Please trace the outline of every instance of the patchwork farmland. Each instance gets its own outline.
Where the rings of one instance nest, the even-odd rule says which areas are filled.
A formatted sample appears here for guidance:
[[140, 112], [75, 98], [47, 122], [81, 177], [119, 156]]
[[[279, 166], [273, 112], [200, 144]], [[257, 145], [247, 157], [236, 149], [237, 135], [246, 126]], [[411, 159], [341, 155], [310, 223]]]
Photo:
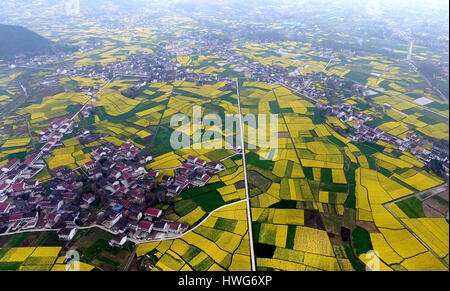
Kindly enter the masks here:
[[[315, 3], [279, 3], [224, 5], [226, 1], [189, 7], [158, 0], [140, 5], [140, 0], [110, 5], [103, 0], [85, 6], [82, 14], [68, 17], [62, 4], [34, 3], [20, 0], [0, 8], [7, 21], [26, 27], [52, 42], [51, 50], [34, 54], [21, 53], [11, 56], [0, 55], [0, 271], [63, 271], [78, 267], [83, 271], [367, 271], [449, 271], [449, 153], [448, 52], [448, 15], [413, 3], [406, 9], [385, 11], [380, 19], [356, 0], [348, 10], [343, 3], [328, 3], [326, 11]], [[75, 250], [80, 264], [73, 264], [71, 251]]]

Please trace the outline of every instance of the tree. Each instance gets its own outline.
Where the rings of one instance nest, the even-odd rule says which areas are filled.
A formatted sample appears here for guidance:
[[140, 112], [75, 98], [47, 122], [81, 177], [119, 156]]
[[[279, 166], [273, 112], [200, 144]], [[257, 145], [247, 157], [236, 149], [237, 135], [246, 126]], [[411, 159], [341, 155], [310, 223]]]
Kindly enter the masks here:
[[430, 167], [432, 171], [438, 175], [441, 175], [441, 171], [443, 163], [440, 161], [436, 159], [433, 159], [430, 163]]

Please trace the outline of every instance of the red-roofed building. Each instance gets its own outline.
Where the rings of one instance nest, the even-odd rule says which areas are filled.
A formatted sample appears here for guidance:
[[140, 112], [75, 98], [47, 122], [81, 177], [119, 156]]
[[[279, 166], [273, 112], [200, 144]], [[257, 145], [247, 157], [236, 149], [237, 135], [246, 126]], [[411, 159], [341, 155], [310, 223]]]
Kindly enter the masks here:
[[208, 175], [206, 174], [205, 173], [201, 179], [201, 181], [205, 183], [205, 184], [212, 178]]
[[225, 168], [220, 162], [210, 162], [206, 164], [206, 168], [209, 169], [217, 171], [221, 171], [226, 169]]
[[380, 135], [384, 134], [384, 131], [378, 128], [375, 128], [375, 131], [374, 129], [376, 136], [380, 136]]
[[55, 210], [59, 210], [63, 204], [63, 201], [58, 201], [58, 202], [54, 200], [43, 200], [37, 203], [37, 204], [39, 208], [48, 210], [50, 211]]
[[64, 136], [64, 134], [60, 132], [58, 132], [54, 134], [53, 137], [56, 141], [60, 141]]
[[47, 215], [45, 219], [48, 220], [55, 220], [56, 218], [56, 217], [60, 216], [60, 214], [56, 212], [52, 212], [48, 214]]
[[122, 177], [127, 180], [133, 177], [132, 176], [128, 171], [123, 171], [122, 173]]
[[130, 208], [132, 204], [130, 201], [126, 200], [125, 200], [123, 201], [122, 202], [123, 208], [127, 209], [131, 209]]
[[198, 158], [194, 156], [190, 155], [192, 156], [188, 156], [187, 161], [187, 162], [191, 164], [195, 164], [197, 162]]
[[76, 200], [74, 199], [78, 196], [73, 192], [65, 192], [67, 193], [63, 193], [62, 196], [64, 200]]
[[87, 170], [91, 170], [93, 169], [97, 166], [97, 162], [95, 161], [91, 161], [86, 163], [85, 162], [84, 166]]
[[126, 194], [125, 193], [127, 192], [127, 188], [126, 188], [123, 186], [121, 186], [117, 184], [117, 185], [114, 186], [115, 192], [115, 194], [120, 193]]
[[46, 145], [42, 147], [42, 151], [50, 151], [51, 147], [52, 149], [52, 144], [49, 143], [47, 144]]
[[203, 167], [206, 166], [207, 162], [201, 159], [197, 159], [197, 162], [196, 160], [195, 164]]
[[148, 208], [145, 213], [146, 214], [144, 214], [146, 218], [151, 217], [159, 218], [162, 214], [162, 210], [154, 208]]
[[16, 221], [10, 228], [11, 231], [15, 231], [18, 230], [20, 225], [21, 221]]
[[61, 216], [62, 215], [56, 212], [52, 212], [47, 215], [45, 219], [46, 221], [46, 223], [45, 227], [47, 228], [51, 228], [60, 220]]
[[121, 146], [121, 149], [128, 150], [129, 150], [133, 147], [135, 146], [129, 142], [125, 142], [127, 143], [123, 143]]
[[89, 175], [93, 175], [98, 174], [101, 172], [99, 168], [98, 167], [98, 163], [95, 161], [92, 161], [85, 163], [84, 166], [87, 170]]
[[145, 198], [144, 194], [141, 193], [135, 189], [131, 191], [130, 194], [135, 200], [136, 198], [136, 201], [140, 203], [144, 202]]
[[12, 186], [12, 190], [15, 192], [19, 192], [24, 190], [25, 188], [25, 183], [17, 183], [13, 185]]
[[120, 247], [124, 245], [127, 241], [127, 236], [124, 234], [117, 234], [109, 241], [109, 245], [112, 247]]
[[55, 129], [63, 125], [68, 119], [65, 117], [59, 117], [61, 118], [56, 118], [51, 121], [51, 127], [52, 125], [53, 129]]
[[1, 195], [6, 192], [7, 189], [9, 185], [5, 183], [0, 183], [0, 195]]
[[198, 167], [197, 167], [195, 171], [198, 173], [202, 173], [205, 172], [205, 168], [200, 166]]
[[174, 184], [175, 186], [179, 186], [181, 189], [182, 190], [188, 186], [189, 184], [189, 180], [184, 177], [180, 176], [176, 177]]
[[414, 154], [419, 153], [423, 153], [425, 149], [424, 148], [420, 146], [416, 146], [415, 148], [411, 149], [411, 153]]
[[195, 167], [191, 164], [185, 163], [183, 165], [182, 163], [182, 168], [187, 169], [192, 169]]
[[353, 125], [354, 128], [357, 129], [361, 127], [362, 124], [363, 126], [364, 122], [362, 121], [356, 121]]
[[169, 226], [167, 222], [160, 221], [153, 223], [153, 228], [155, 231], [164, 232], [168, 232]]
[[87, 129], [83, 129], [82, 131], [82, 135], [85, 136], [89, 135], [90, 133], [91, 132]]
[[122, 171], [123, 171], [128, 168], [128, 166], [122, 162], [121, 162], [117, 164], [117, 167]]
[[187, 179], [184, 177], [178, 176], [177, 178], [176, 176], [175, 183], [175, 184], [180, 185], [182, 185], [189, 182], [188, 179]]
[[30, 157], [25, 160], [24, 163], [24, 164], [29, 166], [39, 159], [40, 155], [36, 153], [35, 153], [31, 155], [30, 156]]
[[89, 194], [85, 194], [82, 196], [82, 200], [89, 204], [89, 205], [93, 203], [95, 200], [95, 196], [93, 194], [87, 193]]
[[4, 202], [6, 203], [1, 203], [0, 206], [0, 214], [7, 214], [9, 211], [11, 207], [11, 203], [8, 203]]
[[76, 227], [74, 228], [64, 228], [59, 231], [58, 234], [59, 239], [63, 240], [68, 241], [72, 240], [76, 233], [78, 229]]
[[155, 171], [149, 171], [147, 174], [148, 177], [152, 179], [157, 179], [155, 178], [159, 177], [160, 173]]
[[50, 138], [50, 140], [48, 141], [48, 145], [53, 146], [57, 143], [57, 139], [54, 137]]
[[139, 229], [146, 232], [150, 233], [152, 231], [153, 227], [153, 223], [148, 221], [140, 221], [138, 225], [138, 229]]
[[179, 171], [179, 174], [184, 177], [187, 177], [193, 172], [191, 171], [190, 170], [185, 168], [181, 168]]
[[20, 160], [16, 158], [14, 158], [14, 159], [10, 161], [2, 167], [1, 168], [0, 170], [5, 173], [7, 173], [13, 170], [20, 164]]
[[113, 170], [111, 174], [111, 176], [117, 179], [121, 177], [121, 173], [119, 171], [115, 170]]
[[9, 220], [10, 223], [13, 222], [21, 221], [23, 217], [23, 213], [16, 213], [11, 215], [10, 215], [8, 220]]
[[169, 222], [169, 226], [168, 231], [172, 233], [180, 233], [182, 228], [180, 223], [175, 222], [171, 222], [170, 224]]

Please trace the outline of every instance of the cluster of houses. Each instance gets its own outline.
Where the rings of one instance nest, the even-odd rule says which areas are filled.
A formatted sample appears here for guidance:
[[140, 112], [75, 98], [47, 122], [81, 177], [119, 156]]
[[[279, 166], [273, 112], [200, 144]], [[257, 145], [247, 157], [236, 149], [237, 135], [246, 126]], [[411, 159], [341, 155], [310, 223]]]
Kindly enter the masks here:
[[159, 209], [149, 207], [143, 213], [141, 212], [133, 219], [128, 219], [121, 214], [113, 213], [108, 215], [114, 220], [110, 220], [116, 225], [111, 229], [117, 234], [108, 242], [112, 246], [121, 246], [130, 238], [137, 240], [150, 240], [167, 236], [176, 236], [186, 231], [189, 227], [189, 225], [185, 223], [180, 223], [168, 220], [162, 219], [161, 218], [163, 212]]
[[354, 111], [352, 106], [343, 104], [338, 104], [334, 107], [319, 101], [315, 104], [318, 109], [323, 111], [325, 115], [329, 115], [336, 116], [341, 122], [346, 123], [352, 121], [356, 121], [355, 124], [356, 128], [368, 121], [372, 120], [371, 116], [360, 111]]
[[38, 228], [51, 228], [58, 223], [67, 227], [75, 226], [75, 220], [80, 218], [80, 213], [79, 208], [72, 203], [81, 193], [83, 184], [77, 180], [77, 175], [72, 171], [61, 167], [53, 170], [54, 179], [50, 183], [48, 191], [38, 182], [26, 182], [24, 181], [12, 184], [6, 196], [13, 199], [2, 200], [0, 204], [0, 230], [5, 228], [10, 232]]
[[0, 212], [3, 216], [0, 216], [0, 226], [4, 227], [5, 225], [9, 225], [10, 230], [15, 231], [19, 229], [31, 229], [35, 227], [38, 221], [38, 211], [32, 211], [24, 213], [22, 212], [15, 212], [14, 208], [16, 208], [9, 203], [0, 203]]
[[[323, 89], [316, 86], [317, 81], [322, 81], [330, 86], [334, 91], [339, 88], [345, 88], [351, 90], [353, 95], [361, 96], [366, 86], [354, 83], [340, 76], [332, 76], [319, 72], [315, 72], [308, 74], [300, 74], [307, 67], [299, 67], [295, 69], [287, 69], [275, 64], [271, 65], [263, 65], [256, 61], [249, 60], [235, 51], [230, 49], [225, 46], [220, 47], [216, 44], [212, 49], [220, 56], [224, 57], [231, 63], [236, 65], [235, 71], [246, 73], [251, 75], [253, 80], [270, 83], [278, 82], [292, 89], [302, 92], [302, 96], [306, 96], [314, 100], [326, 97], [326, 93]], [[319, 53], [328, 56], [325, 58], [332, 58], [333, 50], [326, 48], [314, 47], [313, 49]], [[340, 50], [340, 54], [349, 57], [353, 57], [355, 52], [347, 50]], [[276, 52], [279, 54], [288, 54], [289, 52], [282, 49]]]
[[[130, 151], [134, 154], [135, 148], [127, 143], [116, 149], [118, 155], [116, 159], [109, 160], [114, 154], [103, 159], [101, 154], [106, 148], [115, 147], [111, 145], [94, 149], [98, 154], [99, 161], [88, 162], [85, 167], [90, 175], [91, 181], [100, 186], [105, 182], [104, 189], [109, 191], [106, 203], [98, 212], [93, 214], [90, 208], [99, 199], [98, 195], [87, 193], [83, 188], [84, 184], [76, 173], [63, 167], [54, 168], [51, 173], [53, 178], [49, 183], [49, 188], [45, 189], [37, 182], [27, 182], [23, 180], [18, 180], [11, 184], [1, 183], [0, 188], [2, 200], [0, 204], [0, 229], [6, 229], [10, 232], [32, 229], [59, 229], [58, 235], [61, 240], [71, 240], [77, 232], [80, 225], [88, 225], [93, 222], [101, 224], [112, 232], [117, 234], [111, 243], [115, 245], [121, 245], [126, 241], [126, 237], [143, 240], [154, 238], [159, 235], [172, 235], [182, 233], [188, 229], [189, 225], [161, 219], [162, 211], [158, 209], [147, 207], [145, 203], [146, 198], [145, 193], [155, 188], [153, 181], [160, 174], [152, 171], [147, 173], [142, 165], [146, 163], [149, 158], [141, 160], [142, 164], [126, 159]], [[9, 174], [14, 175], [14, 171], [20, 164], [20, 160], [13, 160], [1, 168], [2, 176]]]
[[44, 169], [46, 165], [42, 158], [41, 154], [36, 153], [31, 155], [23, 162], [16, 158], [11, 160], [0, 168], [0, 202], [4, 202], [9, 197], [14, 197], [19, 196], [25, 192], [34, 189], [38, 186], [39, 182], [26, 182], [35, 176]]
[[[170, 80], [187, 78], [189, 76], [188, 72], [188, 68], [182, 67], [177, 63], [172, 60], [174, 55], [164, 51], [156, 51], [152, 54], [142, 51], [127, 56], [127, 62], [118, 62], [104, 65], [101, 68], [95, 65], [86, 66], [74, 68], [75, 67], [66, 68], [67, 72], [74, 76], [87, 77], [99, 77], [105, 80], [111, 79], [112, 76], [135, 77], [144, 78], [154, 83], [159, 82], [165, 82]], [[83, 90], [88, 96], [95, 97], [95, 87], [94, 90], [87, 91]]]
[[[109, 144], [94, 148], [91, 154], [95, 160], [84, 165], [91, 180], [97, 185], [108, 192], [108, 197], [104, 208], [100, 211], [101, 215], [99, 220], [102, 226], [117, 234], [110, 243], [114, 245], [120, 245], [130, 238], [137, 240], [150, 240], [182, 233], [188, 229], [189, 225], [161, 219], [162, 211], [151, 207], [143, 209], [146, 204], [147, 196], [152, 194], [157, 185], [156, 181], [161, 174], [156, 171], [146, 171], [144, 165], [151, 161], [151, 157], [140, 155], [139, 150], [132, 160], [124, 151], [134, 151], [134, 145], [126, 143], [118, 147]], [[207, 162], [196, 157], [190, 155], [186, 162], [175, 170], [175, 176], [163, 176], [161, 185], [166, 188], [166, 197], [175, 197], [188, 187], [202, 187], [210, 180], [211, 176], [225, 169], [220, 162]]]
[[[179, 235], [188, 229], [189, 225], [161, 219], [162, 211], [152, 207], [154, 191], [158, 185], [160, 173], [156, 171], [148, 171], [144, 168], [154, 158], [144, 154], [132, 143], [126, 142], [118, 146], [108, 143], [92, 148], [91, 154], [92, 160], [76, 171], [61, 167], [51, 170], [51, 178], [45, 185], [28, 180], [46, 166], [44, 160], [51, 148], [59, 146], [64, 136], [73, 132], [74, 126], [72, 119], [58, 118], [52, 121], [50, 126], [41, 132], [40, 140], [46, 143], [40, 151], [31, 155], [22, 163], [17, 158], [0, 167], [0, 230], [11, 232], [32, 229], [57, 229], [60, 240], [72, 240], [79, 228], [94, 225], [100, 225], [116, 235], [110, 242], [112, 246], [121, 246], [129, 239], [144, 241]], [[213, 175], [225, 169], [221, 162], [207, 162], [197, 157], [189, 156], [186, 162], [175, 170], [175, 177], [166, 176], [162, 177], [162, 183], [168, 197], [175, 197], [188, 187], [203, 187]], [[87, 138], [93, 135], [87, 130], [79, 130], [78, 138]]]
[[[50, 214], [48, 222], [46, 217], [39, 219], [38, 212], [51, 213], [55, 211], [60, 211], [62, 216], [73, 214], [78, 208], [69, 204], [76, 199], [76, 197], [83, 185], [78, 181], [75, 173], [62, 167], [57, 168], [52, 171], [53, 180], [50, 185], [49, 189], [45, 189], [39, 182], [30, 182], [30, 180], [43, 170], [47, 166], [43, 159], [49, 155], [50, 150], [54, 147], [62, 145], [61, 141], [66, 134], [71, 134], [74, 129], [74, 121], [66, 117], [52, 119], [50, 126], [42, 131], [39, 136], [41, 142], [46, 144], [37, 152], [33, 153], [23, 162], [16, 158], [11, 160], [0, 168], [0, 201], [2, 210], [0, 220], [0, 230], [6, 229], [8, 231], [14, 231], [49, 226], [54, 222], [60, 218], [59, 214], [54, 217]], [[51, 195], [45, 195], [47, 191], [51, 191]]]
[[46, 143], [51, 143], [55, 144], [63, 138], [65, 134], [69, 134], [72, 133], [74, 126], [73, 120], [66, 117], [57, 118], [52, 120], [50, 126], [44, 129], [40, 132], [39, 137], [40, 141]]
[[153, 185], [147, 181], [151, 178], [145, 169], [145, 165], [152, 160], [152, 156], [147, 156], [139, 155], [139, 151], [132, 143], [124, 143], [119, 147], [109, 144], [93, 148], [91, 156], [94, 160], [85, 164], [84, 168], [90, 178], [99, 188], [107, 190], [110, 194], [115, 195], [123, 194], [130, 195], [130, 198], [142, 203], [144, 199], [143, 191], [148, 190], [152, 190]]
[[101, 216], [103, 221], [101, 225], [117, 235], [124, 235], [128, 238], [136, 240], [151, 240], [173, 234], [180, 234], [188, 229], [189, 225], [168, 220], [160, 219], [162, 214], [162, 210], [150, 207], [146, 208], [141, 204], [134, 203], [126, 199], [111, 198], [107, 204], [104, 212]]
[[51, 121], [51, 125], [40, 132], [39, 136], [39, 140], [45, 144], [41, 149], [41, 154], [48, 154], [53, 147], [63, 146], [62, 141], [65, 135], [73, 132], [74, 128], [74, 124], [73, 120], [66, 117], [60, 117], [62, 118], [57, 118]]
[[225, 167], [219, 162], [207, 162], [197, 157], [193, 156], [189, 156], [186, 162], [180, 167], [175, 170], [175, 177], [169, 176], [162, 176], [162, 185], [166, 188], [168, 197], [175, 197], [179, 195], [185, 188], [190, 187], [201, 187], [207, 184], [213, 175], [214, 175], [221, 171], [225, 170]]
[[406, 151], [408, 150], [424, 164], [429, 164], [432, 160], [436, 160], [442, 163], [442, 168], [447, 177], [449, 176], [449, 155], [447, 149], [435, 146], [430, 150], [423, 148], [424, 141], [420, 136], [415, 133], [407, 133], [405, 138], [402, 139], [392, 135], [378, 128], [366, 123], [372, 119], [371, 116], [359, 111], [355, 112], [352, 108], [352, 106], [339, 104], [334, 107], [321, 102], [317, 102], [316, 106], [321, 110], [325, 111], [325, 114], [330, 114], [337, 117], [341, 122], [346, 123], [353, 121], [353, 131], [345, 136], [348, 138], [357, 142], [366, 142], [366, 141], [375, 143], [380, 140], [392, 145], [398, 147], [400, 151]]

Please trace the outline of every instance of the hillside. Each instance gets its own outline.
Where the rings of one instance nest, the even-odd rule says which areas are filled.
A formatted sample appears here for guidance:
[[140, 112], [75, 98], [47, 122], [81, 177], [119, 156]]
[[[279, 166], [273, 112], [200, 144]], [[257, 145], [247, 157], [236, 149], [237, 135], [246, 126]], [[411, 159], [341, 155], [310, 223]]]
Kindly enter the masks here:
[[9, 58], [20, 54], [31, 55], [35, 55], [45, 53], [52, 51], [55, 46], [55, 44], [49, 40], [23, 27], [0, 24], [0, 43], [2, 44], [0, 47], [0, 57]]

